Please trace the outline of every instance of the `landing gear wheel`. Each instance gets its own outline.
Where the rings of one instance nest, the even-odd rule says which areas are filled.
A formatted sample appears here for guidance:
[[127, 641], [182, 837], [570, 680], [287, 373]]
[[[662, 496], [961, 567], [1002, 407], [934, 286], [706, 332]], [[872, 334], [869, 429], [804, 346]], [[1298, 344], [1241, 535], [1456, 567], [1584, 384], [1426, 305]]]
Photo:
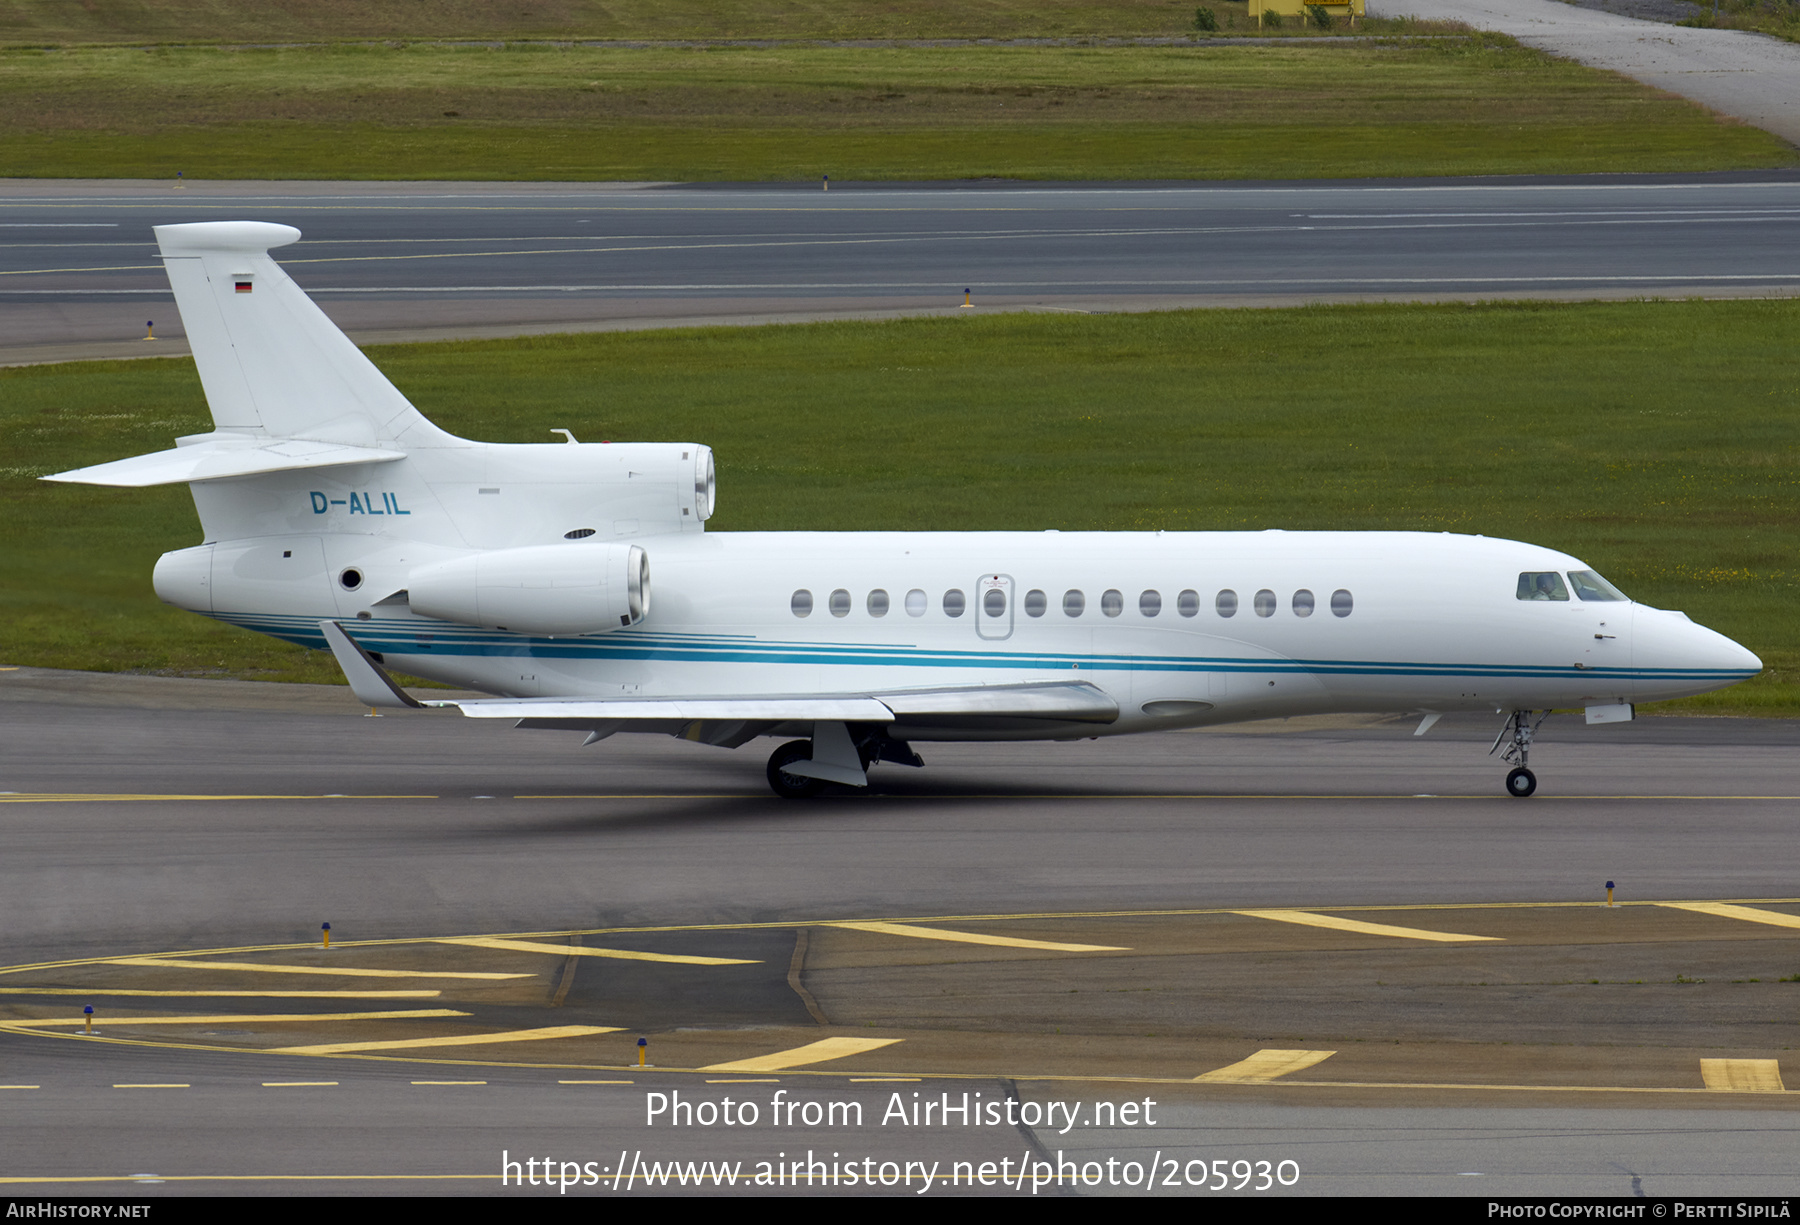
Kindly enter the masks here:
[[777, 796], [789, 799], [805, 798], [817, 795], [825, 785], [822, 780], [786, 772], [785, 767], [792, 762], [810, 760], [812, 756], [811, 741], [798, 740], [787, 743], [776, 749], [769, 759], [767, 767], [768, 782]]
[[1510, 795], [1519, 798], [1528, 798], [1536, 791], [1537, 781], [1533, 772], [1526, 768], [1520, 767], [1511, 771], [1506, 778], [1506, 787]]

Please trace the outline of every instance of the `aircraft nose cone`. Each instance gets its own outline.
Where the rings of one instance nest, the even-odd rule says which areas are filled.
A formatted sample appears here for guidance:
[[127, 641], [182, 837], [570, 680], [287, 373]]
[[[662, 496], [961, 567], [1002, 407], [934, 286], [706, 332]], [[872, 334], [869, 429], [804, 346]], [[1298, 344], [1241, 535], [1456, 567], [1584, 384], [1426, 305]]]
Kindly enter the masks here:
[[1717, 632], [1688, 621], [1685, 625], [1680, 648], [1685, 665], [1700, 670], [1712, 670], [1736, 674], [1730, 679], [1740, 680], [1760, 672], [1763, 666], [1760, 658], [1737, 642]]
[[1739, 668], [1754, 673], [1760, 673], [1763, 669], [1763, 662], [1758, 656], [1746, 648], [1732, 640], [1726, 638], [1726, 642], [1735, 650], [1735, 662], [1727, 666]]
[[1752, 652], [1730, 638], [1695, 623], [1681, 613], [1637, 607], [1633, 621], [1633, 654], [1640, 700], [1696, 695], [1720, 689], [1753, 677], [1763, 669], [1762, 661]]

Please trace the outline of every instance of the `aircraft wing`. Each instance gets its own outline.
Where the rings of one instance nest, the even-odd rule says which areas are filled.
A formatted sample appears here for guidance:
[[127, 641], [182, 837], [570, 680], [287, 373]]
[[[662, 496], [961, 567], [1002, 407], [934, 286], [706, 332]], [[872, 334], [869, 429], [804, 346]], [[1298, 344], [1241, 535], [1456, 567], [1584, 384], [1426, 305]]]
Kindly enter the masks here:
[[455, 707], [468, 717], [518, 720], [522, 727], [580, 729], [607, 735], [635, 724], [640, 730], [666, 730], [692, 725], [692, 738], [714, 743], [742, 743], [778, 725], [792, 723], [880, 723], [907, 726], [972, 726], [1021, 723], [1110, 724], [1120, 715], [1117, 703], [1092, 683], [1059, 681], [828, 694], [690, 695], [649, 697], [415, 699], [396, 686], [380, 664], [335, 621], [322, 621], [319, 626], [359, 700], [372, 707]]
[[468, 717], [520, 719], [528, 726], [545, 726], [544, 719], [572, 725], [585, 721], [620, 720], [675, 720], [785, 722], [821, 721], [889, 723], [948, 717], [1110, 723], [1118, 717], [1118, 705], [1098, 688], [1084, 683], [1049, 682], [994, 686], [817, 695], [724, 696], [702, 695], [660, 698], [498, 698], [428, 702], [423, 705], [455, 706]]
[[540, 720], [550, 719], [570, 723], [612, 720], [715, 720], [891, 722], [894, 712], [877, 700], [852, 696], [775, 696], [761, 697], [683, 697], [644, 699], [497, 698], [422, 702], [432, 706], [455, 706], [467, 717], [526, 720], [526, 726], [541, 725]]

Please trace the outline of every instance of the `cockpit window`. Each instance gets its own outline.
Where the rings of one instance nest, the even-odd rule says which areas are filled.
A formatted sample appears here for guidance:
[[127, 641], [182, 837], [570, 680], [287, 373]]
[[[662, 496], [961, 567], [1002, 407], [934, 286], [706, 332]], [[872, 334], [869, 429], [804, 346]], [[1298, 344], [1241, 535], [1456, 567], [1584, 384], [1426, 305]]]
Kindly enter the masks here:
[[1577, 597], [1582, 601], [1597, 602], [1628, 602], [1629, 598], [1595, 572], [1590, 570], [1570, 572], [1568, 577]]
[[1560, 574], [1556, 572], [1526, 572], [1519, 575], [1517, 594], [1518, 600], [1569, 601], [1569, 595]]

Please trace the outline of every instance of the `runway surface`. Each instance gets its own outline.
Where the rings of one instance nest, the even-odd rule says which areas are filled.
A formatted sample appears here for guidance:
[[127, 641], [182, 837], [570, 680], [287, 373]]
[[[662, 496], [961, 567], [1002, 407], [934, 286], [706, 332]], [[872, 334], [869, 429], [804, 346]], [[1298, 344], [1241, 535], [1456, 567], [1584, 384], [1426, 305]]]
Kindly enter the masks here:
[[[0, 672], [1, 923], [9, 938], [0, 977], [0, 1193], [496, 1193], [508, 1157], [595, 1164], [590, 1193], [659, 1190], [648, 1162], [822, 1160], [814, 1190], [860, 1191], [845, 1162], [908, 1193], [966, 1161], [969, 1181], [931, 1192], [1140, 1194], [1146, 1165], [1166, 1171], [1157, 1193], [1215, 1195], [1244, 1161], [1242, 1194], [1792, 1194], [1799, 951], [1793, 762], [1800, 726], [1780, 721], [1660, 719], [1603, 727], [1552, 719], [1533, 753], [1543, 787], [1529, 802], [1506, 798], [1488, 749], [1496, 721], [1446, 719], [1421, 739], [1407, 720], [1328, 719], [1065, 745], [931, 746], [926, 769], [878, 768], [873, 793], [785, 803], [766, 794], [757, 746], [735, 752], [625, 735], [582, 751], [578, 735], [500, 731], [447, 713], [367, 719], [343, 690], [16, 670]], [[664, 1104], [757, 1103], [757, 1123], [675, 1125]], [[964, 1096], [998, 1110], [991, 1124], [892, 1114]]]
[[244, 217], [296, 225], [306, 239], [275, 254], [300, 284], [360, 343], [609, 328], [1019, 310], [1098, 312], [1326, 301], [1785, 295], [1800, 291], [1800, 257], [1791, 238], [1800, 209], [1800, 174], [1145, 185], [913, 185], [743, 188], [483, 184], [190, 184], [25, 182], [0, 183], [0, 363], [187, 352], [150, 232], [155, 224]]

